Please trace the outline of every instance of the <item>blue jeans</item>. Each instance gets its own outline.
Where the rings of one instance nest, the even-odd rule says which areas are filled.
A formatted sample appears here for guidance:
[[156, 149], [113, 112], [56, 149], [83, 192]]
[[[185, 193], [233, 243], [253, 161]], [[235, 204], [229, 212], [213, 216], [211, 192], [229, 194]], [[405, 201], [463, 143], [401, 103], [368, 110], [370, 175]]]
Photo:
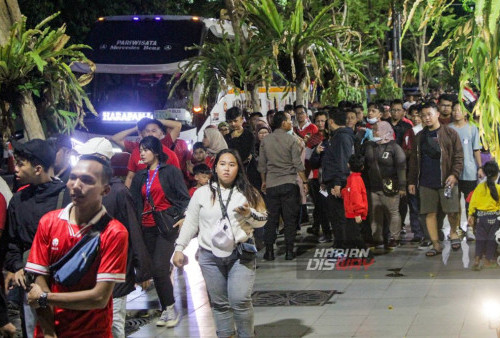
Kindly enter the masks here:
[[239, 337], [254, 337], [254, 314], [251, 296], [253, 289], [255, 278], [256, 264], [255, 259], [245, 263], [241, 263], [237, 256], [236, 250], [228, 257], [220, 258], [213, 255], [212, 252], [200, 247], [198, 260], [206, 285], [215, 319], [218, 337], [229, 337], [235, 334], [234, 328], [236, 323], [237, 333]]

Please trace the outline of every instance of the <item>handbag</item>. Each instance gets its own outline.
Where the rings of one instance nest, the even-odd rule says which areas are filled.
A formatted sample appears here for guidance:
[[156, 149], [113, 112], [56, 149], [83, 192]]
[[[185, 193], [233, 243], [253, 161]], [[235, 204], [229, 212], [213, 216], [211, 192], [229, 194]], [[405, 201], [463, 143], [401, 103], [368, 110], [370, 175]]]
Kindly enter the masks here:
[[253, 238], [250, 238], [245, 242], [238, 243], [237, 247], [237, 251], [238, 257], [240, 260], [240, 262], [248, 262], [254, 260], [256, 256], [257, 250], [255, 243]]
[[148, 199], [151, 206], [151, 212], [156, 225], [161, 235], [166, 238], [170, 238], [174, 236], [178, 235], [178, 227], [173, 227], [179, 220], [183, 218], [183, 215], [179, 212], [177, 208], [171, 207], [165, 210], [157, 210], [154, 203], [152, 199]]
[[106, 212], [85, 236], [60, 259], [49, 267], [49, 270], [54, 279], [57, 283], [67, 287], [70, 287], [78, 283], [86, 274], [94, 262], [100, 250], [100, 235], [112, 219]]

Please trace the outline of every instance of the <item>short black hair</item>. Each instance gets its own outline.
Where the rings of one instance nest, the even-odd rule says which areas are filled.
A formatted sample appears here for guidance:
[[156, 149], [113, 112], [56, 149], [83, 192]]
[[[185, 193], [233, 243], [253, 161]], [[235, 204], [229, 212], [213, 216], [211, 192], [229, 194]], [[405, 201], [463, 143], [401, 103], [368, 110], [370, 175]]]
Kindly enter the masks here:
[[267, 116], [271, 114], [275, 114], [277, 112], [276, 109], [271, 109], [267, 111], [266, 116]]
[[209, 166], [205, 164], [199, 164], [193, 167], [193, 175], [201, 174], [205, 174], [209, 175], [211, 174], [211, 170]]
[[284, 111], [290, 111], [294, 110], [294, 109], [293, 105], [289, 104], [286, 104], [284, 107]]
[[335, 124], [339, 126], [345, 126], [347, 117], [345, 116], [347, 115], [345, 111], [343, 110], [330, 110], [328, 114], [328, 118], [334, 121]]
[[304, 105], [298, 105], [294, 107], [295, 112], [296, 111], [301, 108], [305, 110], [307, 113], [307, 110]]
[[364, 111], [364, 108], [362, 104], [360, 103], [354, 103], [352, 107], [354, 109], [363, 109]]
[[399, 104], [399, 105], [403, 105], [403, 101], [400, 99], [395, 99], [393, 100], [392, 100], [390, 104], [391, 106]]
[[350, 169], [351, 172], [357, 173], [362, 172], [362, 171], [364, 167], [364, 157], [360, 154], [354, 154], [352, 155], [351, 155], [348, 162]]
[[417, 113], [419, 113], [421, 109], [421, 105], [419, 104], [414, 104], [410, 106], [409, 105], [407, 112], [408, 110], [408, 114], [411, 115], [412, 111], [417, 111]]
[[14, 155], [16, 159], [26, 160], [33, 167], [35, 167], [39, 165], [43, 168], [43, 171], [47, 173], [50, 168], [50, 166], [48, 166], [37, 158], [29, 154], [22, 151], [18, 151], [14, 150]]
[[228, 109], [226, 113], [226, 121], [231, 121], [241, 116], [243, 116], [243, 112], [237, 107], [233, 107], [229, 109]]
[[254, 116], [263, 117], [263, 114], [260, 112], [254, 112], [250, 114], [249, 117], [252, 118], [253, 118]]
[[152, 124], [156, 124], [166, 135], [166, 128], [159, 120], [155, 119], [147, 118], [143, 118], [137, 122], [137, 127], [139, 131], [140, 132], [141, 132], [145, 129], [147, 125]]
[[441, 94], [439, 98], [439, 102], [442, 102], [440, 101], [444, 100], [448, 101], [453, 102], [457, 100], [457, 97], [455, 95], [451, 94], [448, 94], [444, 93], [446, 94]]
[[325, 116], [328, 120], [328, 113], [325, 111], [319, 111], [315, 113], [313, 120], [316, 121], [317, 117], [321, 116]]
[[380, 110], [378, 111], [382, 113], [384, 112], [384, 108], [383, 105], [377, 102], [370, 102], [367, 107], [369, 109], [370, 107], [374, 107], [375, 109]]
[[433, 100], [429, 100], [422, 103], [420, 107], [420, 111], [427, 108], [433, 108], [437, 110], [438, 110], [438, 108], [436, 104]]
[[101, 164], [102, 166], [101, 178], [101, 182], [105, 185], [109, 184], [113, 174], [113, 170], [111, 166], [109, 161], [106, 160], [99, 156], [93, 155], [84, 155], [80, 156], [79, 160], [86, 160], [95, 161]]
[[149, 150], [159, 157], [158, 158], [159, 163], [164, 163], [167, 161], [168, 157], [163, 151], [163, 147], [160, 140], [153, 136], [148, 136], [143, 138], [140, 142], [139, 147], [145, 149]]
[[278, 111], [273, 117], [273, 122], [272, 120], [273, 128], [276, 129], [281, 128], [282, 124], [282, 122], [287, 120], [286, 113], [281, 111]]
[[203, 144], [202, 142], [196, 142], [195, 144], [194, 142], [193, 148], [193, 152], [197, 150], [198, 149], [204, 149], [202, 150], [207, 151], [207, 149]]

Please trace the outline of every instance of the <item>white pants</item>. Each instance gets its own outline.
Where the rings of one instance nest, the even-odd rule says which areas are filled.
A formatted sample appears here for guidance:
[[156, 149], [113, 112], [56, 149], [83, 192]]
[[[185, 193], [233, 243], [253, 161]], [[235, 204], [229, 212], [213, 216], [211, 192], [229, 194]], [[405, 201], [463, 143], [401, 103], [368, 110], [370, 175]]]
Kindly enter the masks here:
[[127, 295], [119, 298], [113, 298], [113, 314], [112, 333], [114, 338], [125, 338], [125, 329], [126, 309]]

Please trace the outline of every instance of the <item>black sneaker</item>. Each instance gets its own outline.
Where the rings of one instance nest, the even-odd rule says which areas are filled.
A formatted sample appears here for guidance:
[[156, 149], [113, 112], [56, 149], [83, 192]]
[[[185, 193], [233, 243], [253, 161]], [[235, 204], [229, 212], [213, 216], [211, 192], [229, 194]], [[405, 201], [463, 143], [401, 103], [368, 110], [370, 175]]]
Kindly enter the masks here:
[[389, 240], [386, 246], [387, 249], [393, 250], [399, 246], [399, 244], [397, 240], [393, 239], [389, 239]]
[[306, 229], [306, 231], [308, 234], [312, 234], [316, 236], [319, 236], [319, 230], [316, 228], [311, 226]]

